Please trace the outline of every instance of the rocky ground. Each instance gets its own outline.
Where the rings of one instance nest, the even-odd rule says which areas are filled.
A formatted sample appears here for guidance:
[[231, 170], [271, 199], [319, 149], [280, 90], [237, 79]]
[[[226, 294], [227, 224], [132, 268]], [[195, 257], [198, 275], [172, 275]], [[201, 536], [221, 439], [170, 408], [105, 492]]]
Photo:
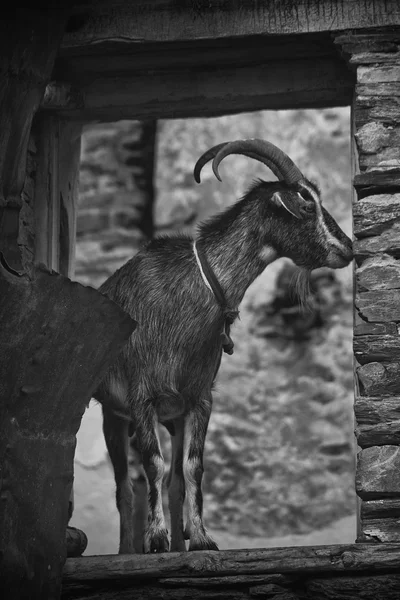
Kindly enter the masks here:
[[[221, 547], [236, 547], [351, 542], [355, 540], [354, 444], [353, 427], [352, 314], [352, 272], [350, 267], [336, 273], [342, 289], [341, 300], [329, 316], [324, 327], [312, 333], [310, 340], [301, 342], [267, 339], [257, 333], [256, 317], [274, 293], [276, 277], [282, 265], [278, 260], [250, 288], [241, 308], [241, 319], [233, 328], [234, 356], [224, 356], [218, 379], [205, 456], [205, 519]], [[219, 184], [206, 167], [201, 187], [193, 183], [192, 168], [199, 155], [208, 147], [223, 140], [247, 137], [262, 137], [270, 140], [289, 153], [307, 175], [319, 183], [325, 202], [347, 233], [351, 234], [351, 204], [349, 112], [346, 108], [315, 111], [290, 111], [256, 113], [211, 119], [160, 122], [158, 128], [156, 223], [159, 231], [171, 231], [184, 222], [201, 220], [241, 196], [254, 177], [271, 177], [266, 168], [243, 157], [229, 157], [221, 168], [223, 183]], [[136, 251], [140, 236], [130, 225], [131, 199], [135, 192], [129, 173], [118, 161], [118, 143], [133, 124], [123, 122], [95, 127], [86, 133], [83, 149], [81, 179], [81, 200], [76, 279], [96, 287]], [[83, 529], [89, 536], [88, 553], [116, 552], [119, 520], [115, 507], [113, 478], [102, 437], [100, 412], [94, 404], [86, 413], [79, 433], [75, 470], [75, 512], [71, 524]], [[191, 233], [193, 225], [181, 227]]]

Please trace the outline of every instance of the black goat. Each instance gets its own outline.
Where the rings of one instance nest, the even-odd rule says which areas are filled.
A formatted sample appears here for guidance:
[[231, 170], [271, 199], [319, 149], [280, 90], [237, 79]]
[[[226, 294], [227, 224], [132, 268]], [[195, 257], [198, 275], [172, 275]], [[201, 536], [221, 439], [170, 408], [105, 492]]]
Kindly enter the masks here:
[[[280, 178], [278, 182], [256, 182], [242, 199], [219, 215], [200, 225], [195, 243], [187, 236], [178, 236], [155, 239], [107, 280], [99, 289], [139, 322], [138, 328], [96, 392], [95, 398], [103, 404], [105, 438], [115, 473], [117, 504], [120, 514], [120, 553], [134, 552], [133, 512], [134, 496], [128, 473], [128, 434], [135, 432], [147, 479], [149, 496], [148, 524], [145, 532], [144, 547], [145, 552], [166, 552], [169, 546], [162, 505], [162, 489], [164, 466], [157, 430], [158, 421], [166, 426], [172, 437], [172, 459], [168, 487], [171, 522], [171, 550], [185, 551], [185, 536], [190, 539], [189, 550], [217, 549], [216, 544], [206, 532], [202, 518], [203, 449], [212, 405], [212, 387], [219, 368], [223, 348], [230, 354], [233, 346], [228, 331], [237, 314], [237, 308], [249, 286], [270, 262], [281, 256], [289, 257], [298, 265], [310, 270], [320, 266], [345, 267], [352, 259], [351, 241], [322, 206], [316, 186], [305, 178], [289, 157], [275, 146], [262, 140], [245, 140], [218, 145], [204, 154], [195, 166], [195, 178], [199, 182], [201, 168], [212, 158], [214, 172], [219, 179], [218, 164], [228, 154], [243, 154], [266, 164]], [[183, 522], [183, 506], [186, 495], [188, 513], [186, 531]]]

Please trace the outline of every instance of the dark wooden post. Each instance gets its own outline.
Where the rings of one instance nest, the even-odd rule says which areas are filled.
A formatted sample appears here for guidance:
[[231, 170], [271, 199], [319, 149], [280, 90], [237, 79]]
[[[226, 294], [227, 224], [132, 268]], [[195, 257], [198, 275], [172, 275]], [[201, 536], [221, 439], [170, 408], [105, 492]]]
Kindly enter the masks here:
[[55, 57], [64, 29], [68, 14], [60, 5], [57, 9], [48, 7], [44, 9], [11, 9], [2, 17], [0, 25], [0, 202], [1, 217], [0, 222], [0, 248], [6, 256], [9, 264], [17, 270], [32, 262], [34, 239], [33, 229], [28, 209], [21, 216], [22, 194], [26, 180], [26, 162], [30, 131], [33, 117], [40, 103], [54, 63]]
[[134, 322], [115, 305], [91, 288], [85, 288], [61, 275], [33, 266], [35, 259], [71, 275], [73, 266], [74, 216], [77, 163], [79, 155], [79, 127], [59, 122], [58, 117], [49, 117], [39, 125], [35, 135], [30, 135], [32, 121], [49, 79], [68, 13], [59, 2], [54, 8], [44, 2], [41, 9], [31, 8], [10, 10], [1, 17], [0, 31], [0, 249], [3, 255], [0, 267], [0, 597], [9, 599], [57, 599], [60, 593], [62, 569], [66, 555], [65, 533], [68, 514], [68, 499], [72, 484], [75, 435], [86, 405], [95, 386], [134, 328]]
[[[34, 217], [33, 228], [35, 236], [34, 260], [71, 278], [74, 274], [79, 167], [82, 125], [78, 123], [65, 121], [57, 116], [39, 113], [34, 117], [31, 135], [31, 152], [36, 166], [31, 188], [34, 206]], [[73, 489], [72, 487], [69, 502], [69, 516], [73, 511]], [[71, 534], [66, 538], [72, 542]]]
[[36, 267], [23, 276], [12, 274], [3, 263], [0, 267], [0, 383], [1, 394], [0, 411], [0, 460], [2, 481], [0, 512], [0, 587], [9, 599], [58, 598], [62, 567], [66, 557], [65, 534], [68, 517], [68, 500], [73, 478], [73, 461], [77, 432], [83, 412], [98, 381], [132, 331], [135, 324], [122, 310], [92, 288], [84, 287], [56, 273]]
[[355, 400], [356, 434], [360, 450], [357, 463], [356, 488], [360, 501], [360, 516], [358, 542], [400, 542], [400, 338], [399, 334], [400, 304], [400, 156], [400, 28], [391, 28], [390, 31], [341, 35], [337, 40], [357, 75], [357, 80], [353, 108], [355, 170], [354, 174], [355, 198], [353, 210], [354, 220], [356, 271], [356, 282], [354, 344], [356, 380]]

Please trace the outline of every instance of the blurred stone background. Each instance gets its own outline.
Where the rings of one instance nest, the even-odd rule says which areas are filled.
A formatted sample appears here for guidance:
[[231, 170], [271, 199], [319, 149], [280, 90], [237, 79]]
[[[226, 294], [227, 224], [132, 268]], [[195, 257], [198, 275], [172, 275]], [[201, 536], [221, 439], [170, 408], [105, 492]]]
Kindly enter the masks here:
[[[257, 318], [274, 295], [276, 279], [284, 261], [280, 260], [270, 265], [249, 290], [241, 306], [240, 320], [232, 330], [236, 350], [233, 356], [224, 355], [217, 383], [205, 454], [204, 508], [205, 521], [221, 548], [354, 542], [356, 535], [354, 472], [356, 451], [353, 433], [352, 299], [352, 267], [334, 273], [341, 286], [341, 297], [323, 327], [313, 331], [309, 340], [287, 341], [268, 339], [257, 333]], [[265, 166], [242, 156], [230, 156], [221, 166], [222, 184], [215, 179], [209, 166], [202, 171], [202, 185], [196, 185], [191, 174], [196, 160], [205, 149], [224, 140], [259, 137], [272, 141], [290, 155], [304, 173], [321, 187], [324, 203], [351, 237], [350, 110], [344, 108], [320, 110], [267, 111], [208, 119], [169, 120], [146, 124], [148, 136], [155, 135], [154, 210], [154, 232], [150, 220], [140, 230], [137, 225], [143, 207], [138, 200], [138, 189], [146, 184], [134, 163], [128, 165], [127, 154], [134, 155], [139, 128], [134, 120], [88, 127], [83, 138], [80, 179], [76, 281], [96, 287], [136, 252], [147, 234], [194, 233], [196, 223], [240, 198], [255, 177], [274, 178]], [[118, 548], [118, 515], [115, 503], [113, 474], [102, 435], [100, 407], [92, 401], [79, 430], [75, 464], [75, 509], [71, 524], [84, 530], [90, 540], [85, 554], [114, 553]], [[169, 452], [167, 437], [163, 435], [166, 457]]]

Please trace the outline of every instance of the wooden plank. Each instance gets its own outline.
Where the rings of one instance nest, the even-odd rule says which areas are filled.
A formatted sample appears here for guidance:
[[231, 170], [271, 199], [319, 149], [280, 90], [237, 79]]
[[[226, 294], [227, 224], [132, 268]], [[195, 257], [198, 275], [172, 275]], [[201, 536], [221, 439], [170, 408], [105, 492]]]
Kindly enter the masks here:
[[83, 286], [64, 277], [41, 268], [33, 267], [23, 277], [11, 272], [4, 263], [0, 265], [0, 378], [2, 385], [0, 404], [0, 463], [2, 487], [0, 510], [0, 589], [7, 589], [7, 599], [57, 598], [60, 590], [60, 576], [66, 553], [65, 534], [68, 516], [68, 499], [73, 477], [73, 460], [77, 433], [81, 418], [95, 388], [133, 330], [135, 323], [115, 304], [92, 288]]
[[360, 386], [360, 395], [365, 396], [379, 396], [386, 397], [400, 394], [400, 380], [398, 375], [400, 368], [400, 363], [396, 362], [385, 365], [377, 362], [372, 362], [355, 369]]
[[371, 499], [387, 497], [400, 497], [400, 447], [396, 445], [385, 445], [387, 446], [372, 447], [361, 450], [358, 455], [356, 474], [356, 490], [359, 496], [363, 499]]
[[63, 580], [65, 584], [71, 584], [107, 581], [129, 581], [131, 585], [145, 579], [163, 579], [171, 577], [188, 577], [195, 578], [243, 575], [270, 574], [278, 573], [285, 574], [336, 573], [364, 571], [373, 568], [376, 572], [389, 569], [398, 569], [400, 558], [400, 544], [374, 546], [358, 544], [356, 545], [342, 545], [236, 550], [190, 552], [186, 553], [168, 553], [160, 555], [144, 555], [84, 556], [78, 559], [67, 559], [64, 569]]
[[[63, 70], [69, 72], [76, 82], [82, 80], [85, 74], [92, 77], [108, 77], [118, 73], [127, 75], [136, 72], [153, 70], [157, 71], [184, 70], [196, 67], [200, 68], [234, 66], [240, 67], [272, 62], [277, 59], [286, 60], [329, 57], [338, 59], [337, 50], [329, 33], [312, 33], [303, 36], [279, 34], [271, 36], [262, 36], [246, 35], [235, 38], [210, 38], [193, 41], [185, 41], [141, 43], [118, 42], [118, 40], [111, 40], [104, 44], [95, 44], [82, 48], [60, 48], [54, 70], [57, 79]], [[75, 95], [73, 86], [66, 86], [58, 92], [53, 83], [47, 87], [51, 104], [57, 103], [57, 95], [62, 100]]]
[[388, 398], [358, 396], [355, 400], [355, 415], [357, 424], [355, 432], [358, 444], [362, 448], [381, 445], [391, 445], [400, 444], [400, 397], [386, 397]]
[[154, 0], [150, 2], [144, 0], [123, 4], [115, 2], [92, 4], [88, 12], [83, 5], [80, 9], [81, 15], [80, 26], [66, 34], [63, 41], [63, 47], [79, 47], [96, 44], [110, 40], [120, 40], [126, 43], [143, 43], [158, 41], [192, 40], [250, 35], [307, 33], [312, 32], [400, 25], [400, 8], [396, 0], [386, 0], [384, 4], [379, 0], [370, 0], [361, 3], [344, 0], [338, 5], [335, 0], [303, 0], [283, 3], [278, 0], [258, 2], [256, 6], [252, 0], [228, 3], [223, 0], [215, 0], [211, 3], [177, 3], [173, 0]]
[[[201, 116], [210, 116], [245, 111], [301, 107], [308, 108], [350, 104], [354, 85], [354, 76], [340, 59], [331, 57], [313, 58], [307, 59], [294, 59], [290, 61], [272, 61], [241, 66], [229, 65], [220, 67], [216, 64], [202, 68], [197, 65], [180, 69], [132, 71], [113, 73], [106, 76], [82, 72], [78, 79], [79, 70], [69, 68], [84, 99], [83, 106], [67, 103], [65, 107], [56, 109], [59, 114], [69, 119], [112, 121], [123, 119], [183, 118]], [[42, 107], [55, 109], [50, 103]], [[60, 75], [67, 77], [67, 70]]]

